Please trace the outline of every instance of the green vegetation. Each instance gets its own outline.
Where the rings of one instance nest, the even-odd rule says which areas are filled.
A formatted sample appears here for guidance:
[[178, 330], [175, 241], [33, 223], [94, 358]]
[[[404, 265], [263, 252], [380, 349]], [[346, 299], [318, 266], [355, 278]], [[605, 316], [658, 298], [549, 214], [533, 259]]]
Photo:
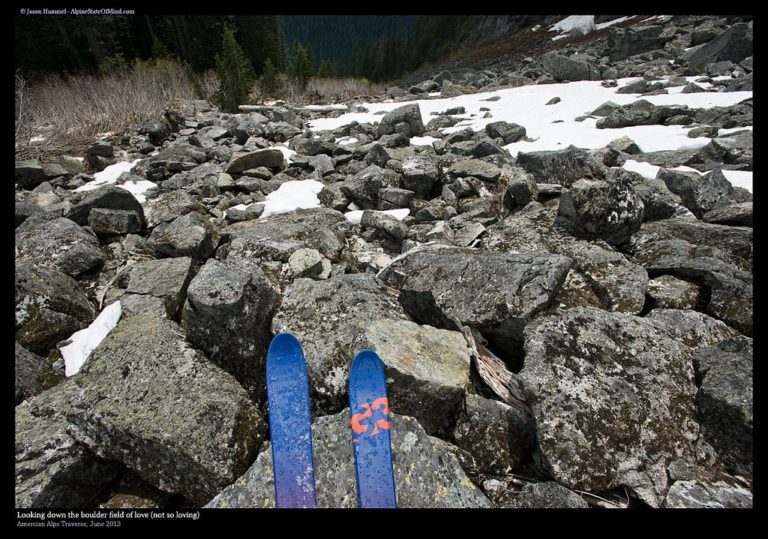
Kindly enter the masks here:
[[246, 103], [251, 88], [256, 79], [253, 68], [235, 39], [233, 29], [225, 28], [222, 40], [222, 53], [216, 57], [216, 71], [220, 84], [219, 90], [215, 99], [223, 111], [234, 113], [238, 112], [238, 106]]

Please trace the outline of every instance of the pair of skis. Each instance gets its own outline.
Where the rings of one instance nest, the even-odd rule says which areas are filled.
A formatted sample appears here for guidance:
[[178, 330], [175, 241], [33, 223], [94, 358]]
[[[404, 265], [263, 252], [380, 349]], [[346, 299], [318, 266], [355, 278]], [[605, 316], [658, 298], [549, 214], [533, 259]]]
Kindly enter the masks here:
[[[291, 333], [279, 333], [271, 342], [267, 356], [267, 387], [276, 502], [277, 508], [312, 508], [316, 506], [316, 499], [309, 396], [309, 382], [303, 351], [297, 339]], [[377, 354], [371, 350], [363, 350], [356, 355], [351, 367], [349, 383], [350, 417], [355, 465], [358, 501], [359, 508], [396, 508], [394, 478], [391, 454], [389, 409], [383, 365]]]

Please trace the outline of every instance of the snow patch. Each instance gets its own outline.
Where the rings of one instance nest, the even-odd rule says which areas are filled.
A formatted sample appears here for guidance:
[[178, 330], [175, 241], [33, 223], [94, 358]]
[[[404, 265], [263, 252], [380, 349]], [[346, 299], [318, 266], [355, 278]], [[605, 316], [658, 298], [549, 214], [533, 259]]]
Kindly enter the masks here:
[[99, 315], [88, 327], [73, 334], [70, 338], [71, 343], [59, 349], [65, 363], [65, 376], [70, 377], [77, 373], [93, 351], [117, 324], [121, 316], [121, 305], [119, 301], [115, 301], [104, 309]]
[[292, 180], [284, 183], [275, 191], [267, 195], [264, 202], [265, 206], [263, 213], [260, 217], [262, 219], [271, 215], [287, 213], [300, 209], [320, 207], [321, 205], [317, 195], [323, 188], [323, 184], [315, 180]]
[[566, 18], [551, 26], [549, 32], [556, 31], [563, 33], [574, 31], [584, 33], [588, 33], [595, 30], [594, 15], [574, 15]]
[[133, 169], [136, 164], [142, 159], [138, 159], [132, 162], [122, 161], [109, 166], [108, 166], [103, 170], [94, 174], [94, 180], [74, 190], [77, 192], [81, 192], [94, 190], [109, 184], [114, 184], [120, 175]]
[[291, 162], [293, 157], [297, 152], [291, 149], [284, 145], [278, 144], [272, 147], [282, 152], [286, 161]]
[[604, 23], [600, 23], [595, 25], [597, 30], [601, 30], [608, 27], [624, 22], [630, 19], [635, 16], [624, 16]]
[[149, 192], [149, 191], [158, 189], [158, 185], [153, 182], [146, 180], [141, 180], [137, 181], [129, 180], [117, 186], [132, 193], [139, 203], [144, 204], [146, 201], [145, 193]]
[[434, 142], [440, 140], [440, 139], [429, 136], [415, 136], [410, 138], [410, 144], [414, 146], [426, 146], [430, 145]]
[[[360, 224], [363, 213], [364, 210], [354, 210], [345, 213], [345, 216], [349, 223], [356, 225]], [[402, 209], [385, 210], [380, 213], [383, 213], [392, 216], [401, 221], [407, 216], [409, 215], [410, 211], [407, 207]]]

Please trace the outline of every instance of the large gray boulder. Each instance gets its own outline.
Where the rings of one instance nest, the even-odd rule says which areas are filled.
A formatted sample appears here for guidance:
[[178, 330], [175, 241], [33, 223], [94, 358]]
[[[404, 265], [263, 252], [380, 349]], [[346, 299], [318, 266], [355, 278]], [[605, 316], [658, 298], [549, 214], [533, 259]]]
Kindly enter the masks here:
[[[429, 436], [414, 418], [392, 414], [391, 436], [397, 507], [402, 508], [491, 508], [492, 504], [468, 478], [454, 453], [445, 447], [445, 442]], [[349, 409], [344, 409], [338, 414], [317, 418], [312, 425], [317, 502], [319, 508], [357, 508], [356, 485], [352, 442], [349, 433]], [[209, 502], [205, 508], [274, 508], [274, 474], [270, 449], [264, 449], [246, 473]]]
[[665, 35], [663, 26], [654, 25], [627, 29], [623, 28], [611, 28], [608, 32], [608, 55], [612, 61], [628, 59], [628, 57], [658, 49], [662, 49], [664, 45], [672, 36]]
[[558, 214], [572, 223], [589, 239], [601, 239], [612, 245], [620, 245], [628, 241], [631, 235], [639, 229], [643, 219], [645, 206], [627, 179], [619, 177], [613, 180], [595, 180], [581, 179], [572, 184], [569, 189], [563, 191], [560, 200]]
[[667, 489], [667, 464], [681, 457], [692, 458], [692, 442], [696, 440], [699, 429], [693, 404], [696, 389], [690, 351], [687, 347], [668, 337], [653, 325], [633, 316], [586, 307], [570, 309], [544, 317], [525, 329], [526, 362], [520, 376], [523, 382], [526, 398], [535, 415], [539, 450], [554, 479], [568, 487], [596, 492], [624, 485], [647, 504], [657, 508], [664, 499]]
[[466, 342], [461, 333], [420, 325], [407, 320], [384, 319], [372, 321], [367, 325], [357, 344], [359, 349], [371, 349], [377, 352], [383, 363], [389, 386], [388, 393], [392, 409], [399, 414], [414, 416], [429, 434], [446, 434], [450, 428], [469, 382], [470, 370], [470, 357]]
[[66, 382], [18, 405], [15, 410], [15, 508], [68, 508], [73, 509], [90, 507], [95, 498], [113, 481], [122, 468], [119, 463], [99, 458], [85, 446], [74, 439], [69, 433], [71, 426], [65, 416], [73, 401], [77, 399], [77, 389], [73, 384]]
[[722, 481], [711, 483], [701, 483], [695, 480], [689, 481], [676, 481], [670, 488], [664, 503], [664, 508], [677, 509], [744, 509], [753, 507], [753, 493], [744, 488], [732, 486]]
[[167, 223], [192, 211], [201, 212], [205, 211], [204, 206], [197, 200], [184, 190], [177, 189], [172, 191], [162, 192], [157, 196], [147, 200], [144, 205], [144, 209], [148, 227], [154, 227], [161, 223]]
[[305, 247], [316, 249], [324, 256], [334, 262], [338, 262], [342, 250], [345, 246], [344, 232], [349, 225], [344, 216], [341, 212], [326, 208], [300, 210], [286, 214], [273, 215], [266, 219], [253, 220], [245, 222], [235, 223], [222, 230], [222, 241], [233, 241], [239, 237], [257, 243], [267, 239], [274, 242], [281, 241], [295, 241], [303, 243]]
[[688, 74], [697, 75], [703, 73], [709, 64], [720, 61], [727, 61], [738, 62], [753, 55], [753, 32], [752, 23], [742, 23], [735, 24], [709, 42], [698, 49], [688, 58]]
[[266, 148], [248, 152], [240, 153], [233, 155], [231, 159], [224, 169], [224, 172], [230, 174], [241, 173], [246, 170], [253, 169], [264, 166], [268, 168], [279, 169], [283, 168], [284, 155], [280, 150], [271, 148]]
[[534, 448], [535, 434], [535, 425], [530, 414], [499, 401], [472, 394], [467, 394], [452, 433], [458, 447], [465, 450], [473, 456], [480, 472], [502, 475], [514, 470], [528, 457]]
[[184, 317], [187, 340], [205, 352], [212, 361], [233, 375], [252, 395], [259, 395], [263, 390], [266, 349], [271, 338], [269, 325], [278, 300], [277, 294], [263, 273], [257, 267], [247, 273], [231, 268], [214, 259], [209, 259], [189, 285], [187, 292], [187, 301], [184, 305]]
[[650, 311], [646, 314], [645, 319], [655, 324], [671, 337], [694, 349], [701, 347], [714, 346], [726, 339], [739, 335], [738, 331], [715, 319], [703, 313], [691, 310], [657, 308]]
[[52, 368], [46, 359], [35, 354], [26, 349], [17, 342], [15, 342], [15, 366], [14, 370], [15, 382], [15, 403], [17, 404], [40, 393], [45, 389], [54, 385], [57, 380], [60, 376]]
[[666, 185], [670, 192], [680, 195], [681, 203], [699, 218], [708, 212], [719, 207], [733, 199], [734, 188], [730, 181], [726, 179], [721, 170], [717, 169], [708, 174], [701, 176], [695, 173], [681, 173], [677, 171], [667, 171], [660, 169], [657, 175]]
[[430, 193], [438, 177], [438, 170], [436, 165], [432, 158], [427, 155], [419, 155], [406, 159], [402, 164], [402, 177], [403, 187], [414, 192], [416, 197], [426, 198]]
[[614, 250], [606, 243], [599, 241], [589, 242], [577, 239], [555, 226], [556, 213], [536, 202], [532, 202], [520, 211], [489, 227], [480, 239], [481, 248], [497, 252], [519, 252], [538, 256], [551, 254], [558, 254], [571, 258], [575, 262], [556, 299], [567, 306], [594, 305], [609, 310], [636, 314], [641, 312], [644, 306], [649, 273], [642, 266], [631, 262], [622, 254]]
[[246, 392], [233, 377], [216, 366], [187, 344], [180, 328], [173, 322], [145, 315], [137, 315], [120, 321], [95, 350], [79, 373], [71, 379], [78, 392], [78, 398], [66, 417], [74, 426], [73, 435], [99, 455], [125, 464], [144, 480], [164, 491], [180, 494], [195, 504], [203, 504], [245, 471], [261, 445], [266, 429], [266, 423]]
[[65, 216], [83, 227], [88, 224], [90, 214], [91, 210], [95, 208], [132, 211], [139, 215], [143, 227], [145, 220], [143, 208], [133, 194], [127, 190], [114, 185], [108, 185], [97, 189], [89, 193], [80, 201], [73, 206]]
[[23, 189], [31, 189], [48, 180], [48, 176], [45, 172], [42, 165], [38, 159], [28, 159], [30, 160], [16, 161], [15, 166], [15, 181], [18, 186]]
[[16, 230], [16, 264], [28, 264], [48, 268], [57, 269], [70, 276], [74, 277], [102, 266], [105, 261], [105, 256], [99, 247], [98, 239], [92, 234], [88, 232], [69, 219], [62, 217], [49, 221], [44, 221], [34, 226], [23, 226]]
[[418, 104], [408, 104], [388, 112], [382, 119], [377, 128], [377, 138], [382, 136], [400, 132], [408, 137], [419, 136], [424, 135], [425, 129], [421, 116], [421, 112]]
[[454, 179], [471, 177], [490, 182], [497, 182], [501, 176], [501, 170], [496, 165], [477, 159], [465, 159], [460, 160], [453, 164], [447, 169], [446, 173], [447, 179]]
[[478, 329], [501, 348], [519, 348], [525, 324], [552, 304], [553, 299], [573, 263], [572, 259], [557, 255], [534, 255], [490, 253], [466, 248], [448, 247], [413, 252], [389, 265], [380, 275], [384, 281], [400, 290], [399, 301], [416, 321], [438, 327], [455, 328], [454, 319]]
[[198, 261], [205, 260], [213, 254], [214, 249], [212, 227], [206, 218], [195, 212], [191, 212], [174, 220], [170, 223], [157, 226], [153, 231], [148, 241], [148, 246], [154, 249], [158, 255], [172, 257], [189, 257]]
[[696, 399], [703, 434], [705, 438], [720, 454], [721, 458], [728, 468], [740, 475], [751, 477], [753, 469], [753, 349], [752, 339], [740, 336], [725, 340], [712, 347], [698, 349], [694, 354], [697, 376], [701, 383]]
[[633, 237], [628, 247], [635, 261], [643, 266], [654, 276], [667, 274], [692, 281], [701, 286], [708, 298], [705, 307], [705, 312], [751, 337], [753, 329], [753, 315], [752, 304], [753, 292], [751, 228], [716, 225], [688, 219], [669, 219], [664, 221], [644, 224]]
[[125, 294], [132, 295], [150, 296], [158, 299], [162, 302], [166, 315], [171, 319], [177, 318], [185, 301], [187, 287], [192, 277], [193, 261], [188, 257], [179, 257], [164, 259], [152, 260], [135, 263], [131, 267]]
[[541, 58], [541, 62], [545, 70], [557, 81], [601, 80], [600, 70], [595, 65], [588, 61], [571, 58], [560, 53], [555, 51], [544, 54]]
[[504, 145], [516, 142], [522, 139], [526, 136], [526, 128], [517, 124], [503, 121], [499, 121], [486, 124], [485, 130], [489, 137], [494, 138], [501, 138]]
[[15, 317], [16, 339], [22, 346], [35, 353], [45, 356], [61, 341], [68, 338], [75, 332], [86, 327], [94, 320], [96, 313], [80, 284], [69, 276], [55, 269], [47, 268], [40, 268], [27, 264], [18, 264], [15, 269]]
[[343, 407], [347, 393], [349, 368], [355, 355], [359, 351], [358, 343], [373, 320], [408, 320], [402, 308], [388, 292], [384, 284], [371, 274], [344, 274], [322, 281], [307, 279], [296, 279], [288, 286], [283, 295], [282, 302], [272, 321], [272, 334], [288, 331], [294, 334], [302, 344], [306, 360], [314, 409], [321, 413], [335, 413]]
[[533, 175], [538, 183], [554, 183], [568, 187], [573, 183], [584, 177], [587, 158], [587, 151], [571, 146], [562, 150], [526, 152], [519, 152], [517, 158], [517, 164]]
[[508, 497], [509, 499], [502, 504], [504, 508], [527, 509], [585, 509], [590, 507], [586, 501], [577, 493], [553, 481], [548, 481], [539, 483], [531, 483], [524, 486], [522, 490], [513, 497]]

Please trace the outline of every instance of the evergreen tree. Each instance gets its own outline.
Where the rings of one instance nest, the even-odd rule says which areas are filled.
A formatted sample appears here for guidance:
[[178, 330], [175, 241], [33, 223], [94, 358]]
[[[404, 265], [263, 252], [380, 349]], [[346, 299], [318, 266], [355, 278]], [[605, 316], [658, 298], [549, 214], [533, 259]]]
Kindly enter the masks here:
[[216, 57], [216, 67], [217, 75], [220, 81], [220, 86], [216, 98], [223, 111], [234, 113], [238, 111], [238, 106], [245, 103], [255, 79], [253, 68], [235, 39], [233, 30], [227, 27], [224, 31], [222, 39], [222, 53]]
[[317, 73], [317, 78], [329, 78], [334, 76], [335, 72], [334, 68], [329, 60], [325, 59], [321, 63]]
[[278, 84], [277, 71], [271, 59], [267, 58], [264, 63], [263, 72], [260, 81], [260, 86], [263, 92], [273, 97], [278, 91]]
[[297, 81], [303, 89], [305, 88], [313, 73], [310, 52], [297, 41], [293, 44], [293, 56], [289, 74], [291, 78]]

